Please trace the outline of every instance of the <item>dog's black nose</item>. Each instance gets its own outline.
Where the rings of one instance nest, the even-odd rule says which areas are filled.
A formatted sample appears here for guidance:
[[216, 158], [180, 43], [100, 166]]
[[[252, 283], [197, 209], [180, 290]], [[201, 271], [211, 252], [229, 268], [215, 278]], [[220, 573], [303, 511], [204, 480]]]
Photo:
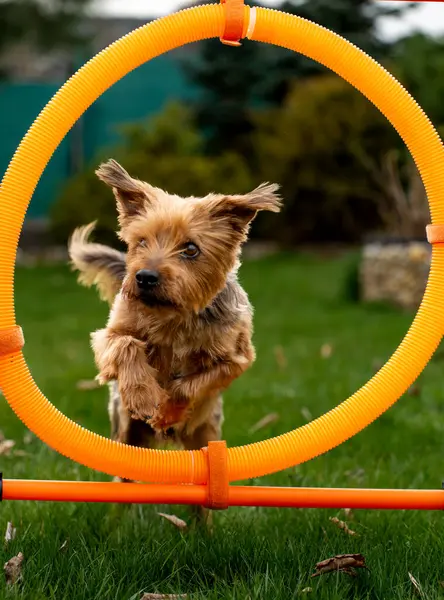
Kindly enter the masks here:
[[159, 282], [159, 274], [157, 271], [142, 269], [136, 273], [135, 277], [139, 288], [143, 290], [148, 290], [156, 286]]

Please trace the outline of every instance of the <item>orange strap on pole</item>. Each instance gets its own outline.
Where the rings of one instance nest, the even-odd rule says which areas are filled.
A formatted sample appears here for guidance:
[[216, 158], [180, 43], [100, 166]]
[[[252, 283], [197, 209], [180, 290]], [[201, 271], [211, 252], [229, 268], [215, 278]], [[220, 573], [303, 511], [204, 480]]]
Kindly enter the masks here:
[[430, 244], [444, 243], [444, 225], [433, 225], [431, 224], [426, 227], [427, 239]]
[[208, 496], [206, 506], [213, 510], [224, 510], [228, 508], [229, 485], [228, 466], [228, 457], [226, 441], [214, 441], [208, 443], [208, 448], [203, 449], [206, 455], [208, 463]]
[[233, 46], [241, 46], [240, 41], [244, 36], [244, 25], [245, 9], [244, 0], [219, 0], [225, 9], [225, 28], [223, 36], [219, 39], [223, 44]]
[[23, 348], [24, 344], [24, 339], [23, 332], [20, 326], [15, 326], [8, 328], [0, 329], [0, 356], [5, 356], [19, 352]]

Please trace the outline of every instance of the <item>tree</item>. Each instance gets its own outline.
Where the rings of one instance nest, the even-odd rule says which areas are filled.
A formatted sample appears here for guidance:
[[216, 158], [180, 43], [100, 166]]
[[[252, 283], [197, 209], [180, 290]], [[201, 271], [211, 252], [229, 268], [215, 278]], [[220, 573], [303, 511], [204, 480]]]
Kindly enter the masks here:
[[211, 40], [203, 42], [197, 60], [187, 64], [186, 71], [194, 83], [200, 85], [202, 92], [196, 107], [199, 127], [208, 135], [208, 150], [214, 155], [231, 148], [247, 156], [250, 154], [250, 142], [249, 137], [252, 131], [252, 125], [250, 113], [252, 106], [261, 99], [256, 90], [261, 80], [263, 66], [258, 58], [261, 54], [253, 42], [245, 41], [241, 52], [236, 48], [222, 45], [219, 41]]
[[120, 144], [102, 151], [101, 156], [96, 156], [88, 168], [69, 179], [60, 196], [52, 207], [51, 221], [54, 240], [64, 244], [75, 227], [97, 220], [96, 236], [99, 240], [112, 244], [116, 243], [117, 214], [114, 208], [112, 194], [97, 178], [95, 170], [101, 161], [114, 157], [134, 176], [155, 186], [183, 196], [203, 196], [213, 191], [230, 194], [248, 192], [256, 186], [241, 156], [228, 151], [216, 158], [205, 155], [203, 148], [204, 141], [194, 122], [194, 115], [187, 106], [180, 104], [170, 104], [161, 112], [146, 121], [127, 125], [122, 128], [122, 139]]
[[[380, 167], [385, 155], [396, 146], [398, 139], [396, 133], [383, 116], [371, 103], [348, 83], [330, 74], [295, 83], [282, 107], [269, 109], [258, 115], [254, 140], [257, 168], [262, 180], [280, 182], [285, 200], [283, 212], [274, 219], [273, 228], [279, 230], [279, 239], [289, 243], [360, 240], [363, 234], [379, 226], [380, 222], [379, 208], [382, 195], [386, 193]], [[258, 231], [265, 235], [274, 235], [266, 221], [258, 219]], [[390, 198], [384, 205], [390, 204]]]
[[425, 111], [436, 127], [444, 126], [444, 38], [439, 39], [428, 37], [422, 34], [417, 34], [397, 43], [394, 49], [393, 70], [396, 75]]
[[[252, 107], [271, 103], [275, 105], [282, 103], [293, 81], [300, 78], [325, 73], [324, 67], [302, 56], [284, 49], [267, 45], [261, 45], [244, 40], [241, 49], [224, 46], [215, 40], [201, 42], [199, 54], [185, 64], [186, 73], [194, 83], [202, 87], [203, 93], [197, 107], [200, 125], [207, 131], [210, 151], [216, 153], [228, 148], [234, 148], [248, 157], [251, 153], [251, 142], [248, 135], [252, 130]], [[377, 20], [382, 16], [397, 14], [406, 9], [390, 9], [376, 4], [369, 0], [303, 0], [302, 2], [286, 1], [278, 8], [314, 21], [344, 36], [375, 58], [380, 59], [390, 55], [392, 44], [379, 40], [376, 31]]]
[[[399, 16], [402, 12], [414, 8], [412, 4], [405, 5], [401, 8], [389, 8], [369, 0], [306, 0], [301, 3], [294, 0], [287, 0], [281, 5], [280, 10], [310, 20], [323, 26], [342, 36], [378, 61], [383, 61], [391, 54], [393, 43], [380, 39], [377, 34], [377, 25], [380, 18], [388, 16]], [[325, 73], [325, 67], [299, 54], [272, 47], [269, 52], [268, 71], [271, 76], [267, 78], [266, 95], [272, 101], [280, 103], [287, 93], [292, 81], [296, 78], [308, 77]]]
[[0, 0], [0, 55], [4, 53], [7, 48], [16, 44], [24, 42], [36, 50], [47, 51], [57, 48], [68, 48], [80, 44], [84, 39], [80, 26], [87, 6], [90, 0], [23, 0]]

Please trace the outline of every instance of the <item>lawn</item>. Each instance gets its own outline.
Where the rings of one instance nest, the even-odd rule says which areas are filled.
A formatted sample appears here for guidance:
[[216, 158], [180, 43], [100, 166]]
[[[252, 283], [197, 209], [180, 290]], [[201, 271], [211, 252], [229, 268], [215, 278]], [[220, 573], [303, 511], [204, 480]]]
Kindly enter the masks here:
[[[0, 598], [72, 600], [139, 600], [141, 592], [186, 593], [190, 599], [287, 600], [294, 598], [341, 599], [408, 599], [416, 593], [409, 579], [409, 571], [421, 585], [421, 598], [444, 598], [444, 528], [441, 513], [356, 511], [347, 524], [359, 535], [351, 537], [336, 527], [328, 517], [346, 518], [341, 510], [235, 509], [216, 514], [213, 536], [199, 530], [182, 532], [156, 515], [160, 507], [6, 502], [0, 508], [0, 531], [4, 531], [9, 520], [17, 527], [16, 539], [0, 548], [2, 564], [21, 550], [25, 557], [22, 583], [9, 589], [0, 581]], [[364, 307], [347, 300], [343, 285], [354, 256], [329, 259], [306, 255], [281, 255], [244, 264], [241, 277], [255, 307], [255, 340], [258, 356], [255, 366], [227, 391], [225, 436], [230, 446], [263, 439], [295, 428], [335, 406], [363, 384], [392, 352], [405, 334], [413, 316], [385, 307]], [[308, 463], [252, 483], [289, 486], [398, 487], [440, 488], [444, 471], [444, 412], [443, 357], [438, 352], [411, 394], [407, 394], [378, 421], [344, 445]], [[77, 383], [96, 375], [87, 338], [90, 331], [104, 324], [107, 312], [93, 291], [80, 288], [67, 267], [19, 268], [17, 275], [17, 314], [26, 336], [25, 353], [36, 381], [55, 405], [78, 423], [107, 436], [106, 390], [78, 390]], [[27, 456], [0, 456], [5, 478], [110, 479], [59, 456], [34, 438], [30, 443], [25, 430], [4, 401], [0, 403], [0, 429]], [[341, 553], [364, 553], [370, 571], [360, 571], [356, 579], [344, 574], [330, 574], [311, 580], [316, 562]], [[280, 419], [252, 434], [249, 428], [269, 413], [278, 413]], [[165, 511], [190, 520], [186, 507], [161, 507]]]

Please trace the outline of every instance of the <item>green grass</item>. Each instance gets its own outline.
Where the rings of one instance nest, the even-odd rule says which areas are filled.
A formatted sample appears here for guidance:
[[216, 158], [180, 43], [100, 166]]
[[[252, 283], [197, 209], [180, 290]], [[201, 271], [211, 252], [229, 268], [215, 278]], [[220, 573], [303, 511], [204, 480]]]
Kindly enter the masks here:
[[[11, 520], [18, 529], [15, 541], [0, 549], [2, 563], [20, 551], [26, 556], [22, 583], [9, 590], [0, 582], [0, 598], [72, 600], [138, 600], [141, 592], [190, 593], [190, 598], [285, 600], [296, 598], [339, 599], [407, 599], [415, 596], [407, 573], [411, 572], [421, 584], [424, 598], [443, 598], [444, 591], [438, 583], [444, 579], [444, 521], [441, 513], [356, 511], [350, 527], [358, 532], [358, 537], [349, 537], [328, 521], [330, 516], [344, 517], [340, 510], [234, 509], [216, 515], [214, 536], [198, 531], [182, 533], [155, 515], [159, 507], [5, 502], [0, 507], [0, 533]], [[306, 256], [280, 256], [243, 265], [241, 277], [255, 307], [255, 342], [258, 354], [257, 363], [227, 392], [225, 435], [229, 445], [239, 445], [273, 436], [304, 424], [309, 416], [317, 417], [349, 396], [373, 374], [375, 363], [385, 360], [397, 346], [411, 322], [411, 316], [383, 307], [368, 308], [345, 301], [342, 288], [353, 257], [329, 260]], [[253, 483], [306, 486], [395, 487], [439, 488], [444, 474], [444, 395], [442, 355], [438, 354], [419, 380], [419, 395], [406, 395], [387, 413], [356, 437], [323, 457]], [[106, 390], [77, 391], [76, 381], [95, 377], [95, 371], [89, 346], [88, 333], [105, 322], [107, 310], [93, 292], [77, 286], [74, 275], [62, 267], [43, 267], [19, 270], [17, 274], [17, 313], [26, 335], [25, 353], [37, 382], [55, 405], [78, 423], [107, 436]], [[27, 445], [23, 441], [25, 430], [4, 401], [0, 405], [0, 427], [7, 437], [17, 441], [17, 447], [30, 453], [28, 457], [0, 457], [5, 478], [109, 479], [61, 457], [37, 440]], [[341, 573], [310, 580], [316, 562], [337, 554], [363, 552], [370, 570], [353, 579]], [[270, 411], [279, 413], [280, 420], [251, 436], [247, 430]], [[283, 370], [277, 366], [274, 348], [282, 345], [289, 366]], [[322, 358], [319, 348], [327, 342], [334, 349], [330, 358]], [[186, 507], [162, 507], [187, 519]], [[70, 539], [66, 552], [58, 551], [65, 539]], [[314, 588], [311, 594], [301, 592], [308, 587]]]

